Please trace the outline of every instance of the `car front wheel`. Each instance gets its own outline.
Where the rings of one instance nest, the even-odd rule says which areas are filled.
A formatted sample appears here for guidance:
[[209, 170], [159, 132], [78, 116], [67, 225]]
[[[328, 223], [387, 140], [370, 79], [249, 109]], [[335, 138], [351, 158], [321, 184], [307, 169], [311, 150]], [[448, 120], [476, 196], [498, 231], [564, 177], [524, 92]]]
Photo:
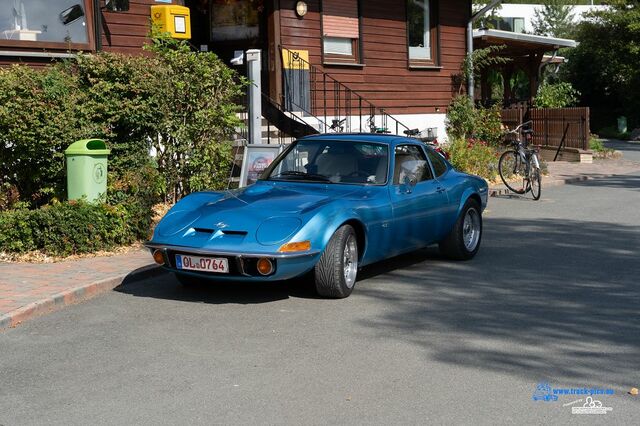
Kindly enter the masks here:
[[450, 234], [439, 244], [440, 250], [447, 257], [457, 260], [468, 260], [474, 257], [480, 248], [482, 233], [482, 222], [481, 209], [479, 204], [476, 200], [470, 199], [465, 204]]
[[354, 229], [349, 225], [343, 225], [333, 235], [323, 253], [314, 270], [315, 285], [317, 293], [323, 297], [332, 298], [345, 298], [350, 295], [355, 285], [358, 268], [358, 249], [356, 235]]

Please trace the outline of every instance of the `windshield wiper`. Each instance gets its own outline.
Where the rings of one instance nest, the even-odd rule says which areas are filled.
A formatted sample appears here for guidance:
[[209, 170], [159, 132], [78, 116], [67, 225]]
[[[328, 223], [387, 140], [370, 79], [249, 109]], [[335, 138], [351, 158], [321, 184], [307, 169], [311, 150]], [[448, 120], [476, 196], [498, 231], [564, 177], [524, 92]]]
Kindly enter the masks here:
[[298, 177], [304, 180], [308, 180], [319, 181], [323, 182], [332, 183], [332, 181], [324, 175], [312, 174], [306, 172], [298, 171], [285, 171], [275, 176], [271, 176], [270, 178], [289, 177]]

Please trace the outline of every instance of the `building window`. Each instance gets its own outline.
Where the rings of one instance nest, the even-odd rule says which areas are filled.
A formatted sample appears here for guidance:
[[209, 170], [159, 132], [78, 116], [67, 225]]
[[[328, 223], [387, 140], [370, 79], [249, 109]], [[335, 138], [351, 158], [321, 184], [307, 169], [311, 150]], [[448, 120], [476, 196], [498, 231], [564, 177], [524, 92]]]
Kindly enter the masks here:
[[431, 0], [408, 0], [407, 5], [407, 20], [409, 60], [411, 65], [435, 65], [437, 61], [437, 17]]
[[498, 17], [487, 20], [488, 24], [494, 28], [500, 30], [513, 32], [518, 33], [525, 33], [525, 25], [524, 18], [516, 17]]
[[92, 49], [93, 40], [91, 0], [7, 0], [8, 7], [0, 7], [0, 46], [72, 49]]
[[324, 62], [349, 63], [359, 63], [359, 46], [360, 32], [358, 0], [323, 0], [322, 5], [322, 18], [323, 48]]

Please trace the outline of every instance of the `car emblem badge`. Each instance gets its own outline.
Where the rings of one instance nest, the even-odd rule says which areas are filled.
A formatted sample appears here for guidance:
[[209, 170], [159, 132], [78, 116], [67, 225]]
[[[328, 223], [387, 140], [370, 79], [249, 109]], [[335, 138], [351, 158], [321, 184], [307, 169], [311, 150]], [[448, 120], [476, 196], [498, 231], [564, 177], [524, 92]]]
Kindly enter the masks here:
[[223, 222], [220, 222], [215, 225], [217, 229], [223, 229], [228, 227], [228, 225]]

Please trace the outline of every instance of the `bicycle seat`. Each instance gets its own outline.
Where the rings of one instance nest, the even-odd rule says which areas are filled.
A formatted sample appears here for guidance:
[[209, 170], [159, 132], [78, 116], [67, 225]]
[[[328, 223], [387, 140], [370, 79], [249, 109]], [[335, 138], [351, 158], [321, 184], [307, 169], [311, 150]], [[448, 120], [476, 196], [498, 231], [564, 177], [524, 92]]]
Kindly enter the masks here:
[[416, 128], [417, 129], [413, 129], [405, 130], [404, 133], [405, 135], [410, 136], [415, 136], [419, 134], [420, 132], [420, 130]]
[[532, 129], [524, 129], [523, 131], [522, 129], [522, 134], [526, 135], [529, 134], [533, 134], [534, 132], [534, 130]]

